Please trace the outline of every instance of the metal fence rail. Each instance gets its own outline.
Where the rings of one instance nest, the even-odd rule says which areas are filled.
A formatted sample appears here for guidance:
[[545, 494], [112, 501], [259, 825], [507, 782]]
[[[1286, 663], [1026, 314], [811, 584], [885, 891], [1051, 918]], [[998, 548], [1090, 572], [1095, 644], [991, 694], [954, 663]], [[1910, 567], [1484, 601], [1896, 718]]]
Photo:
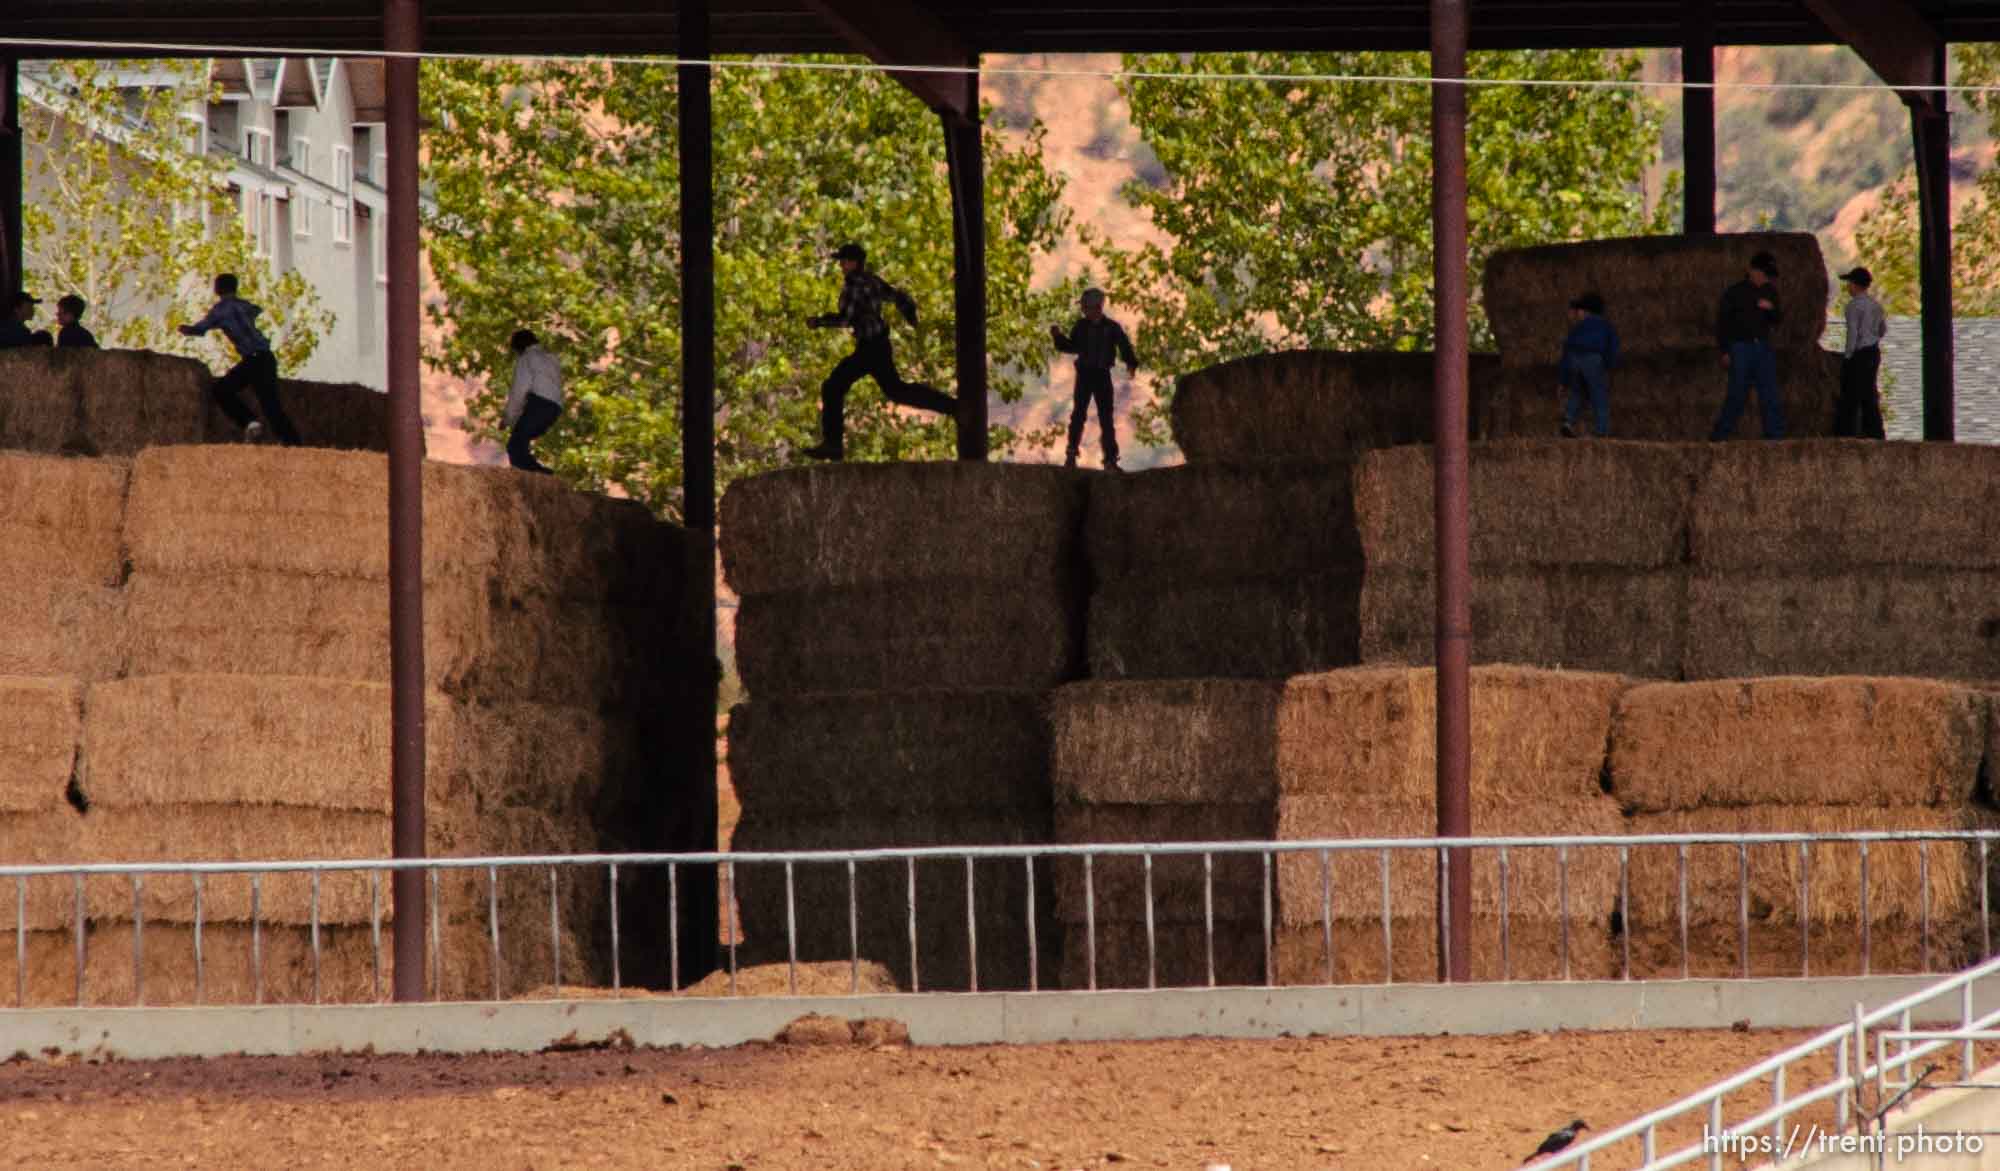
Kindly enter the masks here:
[[[1798, 1129], [1787, 1122], [1799, 1111], [1828, 1101], [1834, 1105], [1834, 1135], [1880, 1127], [1887, 1113], [1923, 1084], [1974, 1086], [1976, 1041], [2000, 1039], [2000, 1012], [1974, 1016], [1974, 991], [2000, 992], [2000, 958], [1990, 960], [1870, 1012], [1856, 1004], [1853, 1022], [1833, 1028], [1667, 1106], [1559, 1152], [1538, 1167], [1588, 1169], [1611, 1148], [1638, 1139], [1643, 1158], [1636, 1171], [1700, 1164], [1719, 1171], [1734, 1157], [1749, 1155], [1773, 1163], [1812, 1152], [1800, 1146]], [[1725, 1122], [1725, 1100], [1729, 1095], [1768, 1085], [1771, 1105], [1733, 1122]], [[1925, 1083], [1929, 1071], [1916, 1071], [1916, 1062], [1956, 1045], [1959, 1078], [1951, 1083]], [[1787, 1071], [1800, 1062], [1832, 1052], [1834, 1068], [1832, 1075], [1797, 1090], [1788, 1085]], [[1702, 1124], [1701, 1140], [1661, 1153], [1660, 1131], [1698, 1118]], [[1914, 1021], [1954, 1018], [1959, 1022], [1955, 1029], [1918, 1029]]]
[[[681, 921], [682, 877], [691, 867], [716, 868], [727, 892], [742, 874], [781, 872], [788, 987], [798, 987], [801, 882], [843, 906], [851, 989], [859, 991], [862, 960], [904, 960], [863, 949], [864, 927], [902, 918], [909, 991], [923, 990], [919, 868], [963, 867], [963, 913], [947, 905], [946, 920], [960, 923], [969, 990], [979, 990], [980, 954], [1025, 958], [1025, 987], [1040, 991], [1048, 941], [1039, 936], [1037, 896], [1065, 866], [1081, 870], [1083, 986], [1099, 987], [1101, 868], [1115, 861], [1139, 868], [1146, 987], [1158, 985], [1162, 910], [1185, 924], [1194, 914], [1190, 890], [1164, 902], [1156, 893], [1156, 866], [1200, 858], [1201, 965], [1208, 987], [1218, 984], [1218, 949], [1233, 971], [1258, 970], [1264, 985], [1276, 984], [1276, 869], [1289, 860], [1317, 870], [1317, 883], [1292, 878], [1294, 892], [1309, 886], [1321, 950], [1317, 983], [1336, 983], [1336, 922], [1379, 924], [1382, 982], [1395, 981], [1397, 947], [1394, 871], [1417, 863], [1439, 882], [1458, 864], [1497, 878], [1497, 902], [1484, 915], [1498, 935], [1498, 980], [1515, 980], [1518, 924], [1513, 878], [1528, 858], [1545, 869], [1552, 854], [1557, 956], [1562, 979], [1570, 979], [1573, 932], [1609, 913], [1619, 941], [1618, 977], [1633, 979], [1631, 881], [1633, 856], [1671, 857], [1675, 884], [1673, 922], [1653, 925], [1677, 936], [1679, 977], [1690, 975], [1690, 853], [1696, 850], [1734, 852], [1738, 976], [1752, 976], [1752, 858], [1797, 858], [1793, 900], [1789, 909], [1798, 925], [1798, 975], [1810, 975], [1815, 879], [1850, 865], [1859, 881], [1855, 928], [1862, 975], [1873, 963], [1872, 869], [1887, 846], [1916, 854], [1921, 970], [1933, 962], [1932, 855], [1945, 848], [1966, 851], [1960, 864], [1975, 875], [1979, 955], [1993, 954], [1986, 874], [1997, 831], [1934, 831], [1369, 839], [947, 846], [891, 849], [162, 863], [0, 866], [0, 892], [15, 885], [15, 1004], [28, 1002], [30, 884], [70, 883], [76, 1004], [86, 1004], [90, 910], [87, 881], [117, 880], [130, 884], [134, 1003], [145, 999], [148, 883], [171, 877], [192, 883], [193, 999], [203, 1001], [214, 957], [204, 947], [204, 931], [217, 921], [204, 903], [221, 879], [247, 879], [251, 986], [261, 1003], [265, 976], [266, 882], [306, 876], [311, 999], [322, 997], [323, 885], [336, 876], [366, 876], [373, 997], [383, 996], [382, 875], [413, 869], [427, 874], [430, 966], [435, 973], [446, 948], [439, 914], [441, 880], [484, 883], [484, 942], [493, 998], [502, 998], [503, 920], [519, 924], [522, 914], [503, 915], [501, 891], [547, 874], [549, 984], [559, 988], [580, 962], [563, 951], [563, 895], [585, 883], [604, 882], [611, 989], [623, 992], [632, 940], [621, 922], [621, 880], [645, 876], [663, 896], [668, 924]], [[1254, 876], [1229, 889], [1256, 905], [1237, 933], [1218, 936], [1217, 862]], [[1614, 908], [1573, 906], [1572, 872], [1584, 862], [1618, 869]], [[981, 875], [1018, 865], [1021, 893], [981, 924]], [[897, 898], [861, 898], [861, 869], [902, 868]], [[742, 946], [734, 914], [723, 914], [729, 993], [733, 994]], [[682, 988], [679, 938], [667, 930], [667, 987]], [[1231, 950], [1261, 927], [1261, 962]], [[1336, 870], [1379, 874], [1379, 881], [1335, 884]], [[824, 939], [838, 913], [814, 917], [807, 926]], [[774, 938], [777, 922], [757, 923], [760, 938]]]

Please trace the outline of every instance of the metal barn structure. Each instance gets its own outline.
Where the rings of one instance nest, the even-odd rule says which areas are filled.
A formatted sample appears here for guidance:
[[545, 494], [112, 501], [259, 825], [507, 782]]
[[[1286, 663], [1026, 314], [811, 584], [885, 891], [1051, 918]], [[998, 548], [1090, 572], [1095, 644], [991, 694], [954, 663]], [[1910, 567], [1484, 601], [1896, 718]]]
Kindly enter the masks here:
[[[418, 57], [421, 53], [658, 55], [679, 58], [686, 525], [714, 537], [713, 386], [715, 373], [710, 60], [724, 54], [858, 53], [885, 67], [937, 113], [947, 142], [954, 225], [959, 458], [987, 458], [984, 220], [978, 65], [982, 54], [1084, 51], [1428, 50], [1432, 63], [1436, 322], [1438, 834], [1468, 835], [1470, 631], [1467, 460], [1466, 52], [1471, 49], [1672, 48], [1685, 52], [1686, 233], [1715, 230], [1714, 48], [1719, 45], [1848, 43], [1910, 107], [1921, 205], [1924, 438], [1953, 440], [1947, 45], [2000, 38], [2000, 0], [755, 0], [318, 0], [10, 0], [0, 29], [0, 285], [20, 287], [22, 182], [17, 86], [19, 58], [299, 53], [387, 58], [389, 376], [393, 425], [389, 459], [395, 854], [422, 855], [424, 761], [419, 388]], [[420, 1000], [424, 985], [422, 872], [403, 869], [395, 877], [395, 995]], [[1439, 951], [1441, 980], [1464, 974], [1470, 867], [1454, 863], [1441, 893], [1452, 938]], [[712, 963], [716, 924], [697, 915], [683, 925], [691, 971]]]

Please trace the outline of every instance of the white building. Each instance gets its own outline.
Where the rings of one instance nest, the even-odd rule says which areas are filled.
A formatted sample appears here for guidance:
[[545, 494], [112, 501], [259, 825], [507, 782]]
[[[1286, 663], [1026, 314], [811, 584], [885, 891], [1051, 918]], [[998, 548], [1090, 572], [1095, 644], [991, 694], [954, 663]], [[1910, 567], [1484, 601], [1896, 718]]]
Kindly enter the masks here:
[[[209, 63], [221, 96], [203, 111], [190, 110], [190, 147], [227, 161], [229, 191], [258, 252], [277, 273], [297, 271], [309, 282], [336, 322], [307, 364], [285, 376], [386, 388], [386, 216], [385, 69], [380, 59], [318, 58], [228, 58]], [[31, 104], [46, 93], [24, 69], [23, 99]]]

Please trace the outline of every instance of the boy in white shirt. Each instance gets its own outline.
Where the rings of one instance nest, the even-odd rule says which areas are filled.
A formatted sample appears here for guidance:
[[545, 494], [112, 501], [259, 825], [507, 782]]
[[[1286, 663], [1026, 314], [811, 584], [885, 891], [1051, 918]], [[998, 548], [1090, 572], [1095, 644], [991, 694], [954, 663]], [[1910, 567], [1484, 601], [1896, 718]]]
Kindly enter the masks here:
[[1878, 300], [1871, 295], [1872, 276], [1866, 267], [1858, 267], [1840, 276], [1850, 297], [1845, 310], [1846, 335], [1834, 432], [1839, 437], [1885, 438], [1877, 380], [1881, 361], [1880, 342], [1886, 330], [1886, 313]]
[[507, 445], [510, 464], [517, 469], [543, 473], [553, 472], [535, 457], [530, 445], [553, 426], [561, 412], [563, 393], [560, 367], [554, 356], [541, 347], [535, 334], [525, 329], [516, 332], [511, 339], [511, 348], [516, 356], [513, 380], [503, 419], [512, 429]]

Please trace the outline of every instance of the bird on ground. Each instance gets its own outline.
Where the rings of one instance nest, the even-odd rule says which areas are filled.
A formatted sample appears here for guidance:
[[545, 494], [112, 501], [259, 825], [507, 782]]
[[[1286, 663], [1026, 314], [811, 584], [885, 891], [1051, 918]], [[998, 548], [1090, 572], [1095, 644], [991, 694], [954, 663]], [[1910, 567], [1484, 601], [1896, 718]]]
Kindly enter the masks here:
[[1546, 1137], [1528, 1161], [1532, 1162], [1539, 1159], [1562, 1151], [1575, 1141], [1579, 1132], [1588, 1128], [1588, 1124], [1582, 1119], [1575, 1119], [1567, 1126], [1555, 1131]]

